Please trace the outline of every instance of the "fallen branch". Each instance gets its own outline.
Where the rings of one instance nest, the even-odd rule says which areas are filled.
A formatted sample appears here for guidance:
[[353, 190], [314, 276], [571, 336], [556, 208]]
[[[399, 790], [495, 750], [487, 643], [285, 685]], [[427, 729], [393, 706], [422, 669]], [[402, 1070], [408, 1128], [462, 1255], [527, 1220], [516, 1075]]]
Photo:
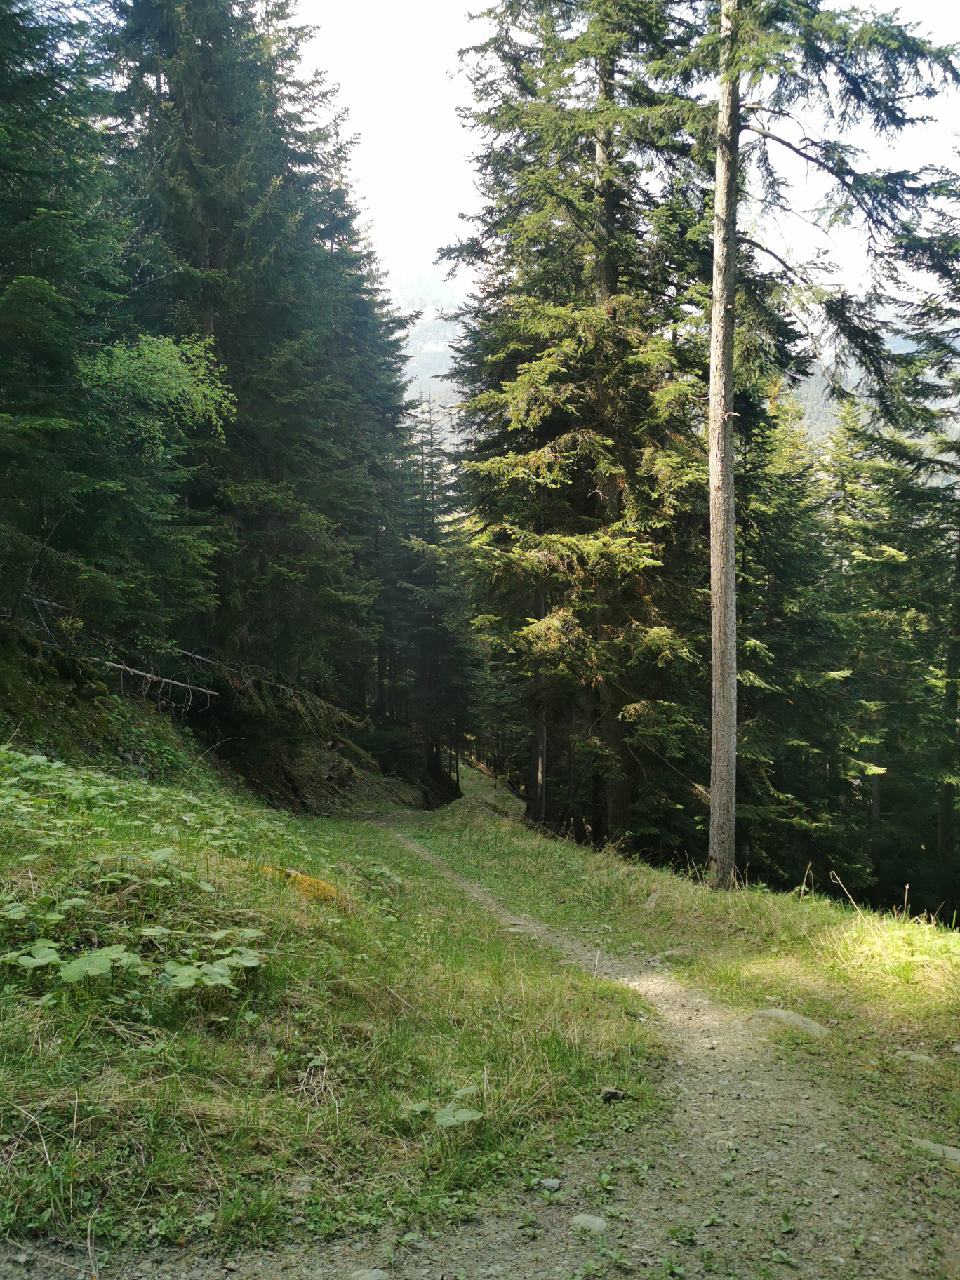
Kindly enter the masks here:
[[219, 697], [218, 693], [210, 689], [157, 674], [138, 670], [127, 665], [92, 656], [82, 656], [77, 659], [84, 662], [94, 662], [127, 675], [140, 678], [150, 683], [156, 683], [184, 689], [192, 693], [201, 693], [209, 697]]

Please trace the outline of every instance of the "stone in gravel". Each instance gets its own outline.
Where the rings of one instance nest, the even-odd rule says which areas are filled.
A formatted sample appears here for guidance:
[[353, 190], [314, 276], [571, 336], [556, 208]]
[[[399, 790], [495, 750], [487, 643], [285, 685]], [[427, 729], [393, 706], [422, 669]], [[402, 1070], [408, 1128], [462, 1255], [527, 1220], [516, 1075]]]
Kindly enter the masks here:
[[916, 1146], [929, 1153], [940, 1157], [952, 1163], [960, 1165], [960, 1148], [938, 1143], [924, 1139], [912, 1138], [911, 1140]]
[[284, 1187], [284, 1197], [288, 1200], [296, 1203], [307, 1199], [313, 1188], [313, 1178], [308, 1175], [300, 1175], [290, 1179]]
[[759, 1010], [754, 1016], [760, 1019], [776, 1022], [816, 1038], [821, 1038], [827, 1035], [828, 1031], [826, 1027], [810, 1018], [790, 1010], [773, 1007]]
[[606, 1218], [584, 1213], [573, 1217], [570, 1224], [573, 1229], [595, 1235], [603, 1234], [607, 1229]]
[[927, 1053], [905, 1050], [900, 1050], [895, 1053], [895, 1058], [920, 1064], [935, 1065], [936, 1059]]
[[543, 1178], [538, 1181], [538, 1187], [543, 1190], [550, 1192], [558, 1192], [561, 1188], [561, 1181], [556, 1178]]
[[377, 1267], [372, 1269], [358, 1269], [351, 1273], [348, 1280], [391, 1280], [387, 1272]]

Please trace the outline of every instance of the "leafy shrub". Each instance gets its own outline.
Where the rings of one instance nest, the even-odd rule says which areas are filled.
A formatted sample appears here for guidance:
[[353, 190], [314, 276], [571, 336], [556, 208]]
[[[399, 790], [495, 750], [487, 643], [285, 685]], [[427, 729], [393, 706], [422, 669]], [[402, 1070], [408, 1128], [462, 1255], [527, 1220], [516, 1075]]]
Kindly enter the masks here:
[[76, 863], [71, 879], [52, 892], [44, 891], [25, 898], [8, 892], [0, 895], [0, 963], [31, 992], [40, 992], [46, 1002], [87, 981], [111, 981], [111, 1000], [149, 1013], [151, 1001], [194, 988], [222, 988], [235, 993], [266, 957], [249, 945], [265, 936], [262, 929], [237, 926], [209, 928], [195, 922], [177, 930], [157, 920], [170, 918], [186, 897], [215, 894], [214, 886], [174, 860], [173, 849], [160, 849], [128, 857], [96, 856]]

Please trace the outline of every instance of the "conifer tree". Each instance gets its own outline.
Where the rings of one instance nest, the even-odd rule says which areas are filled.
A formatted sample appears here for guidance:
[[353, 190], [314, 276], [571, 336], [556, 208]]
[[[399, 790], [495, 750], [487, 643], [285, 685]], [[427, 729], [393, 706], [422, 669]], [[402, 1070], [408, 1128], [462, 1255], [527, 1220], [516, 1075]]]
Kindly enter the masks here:
[[[631, 823], [632, 767], [627, 751], [626, 709], [635, 699], [631, 663], [644, 664], [635, 644], [641, 619], [655, 616], [663, 520], [657, 509], [671, 454], [680, 473], [694, 466], [690, 334], [683, 310], [690, 269], [670, 283], [674, 341], [662, 341], [662, 296], [653, 296], [672, 250], [656, 241], [647, 213], [663, 156], [674, 149], [674, 183], [682, 185], [689, 146], [663, 118], [663, 96], [651, 90], [645, 62], [659, 54], [666, 7], [614, 2], [555, 7], [529, 2], [496, 7], [497, 35], [476, 53], [477, 122], [492, 140], [479, 161], [487, 204], [476, 235], [450, 252], [451, 259], [480, 266], [482, 285], [465, 314], [458, 374], [472, 398], [467, 413], [469, 452], [467, 490], [479, 522], [473, 546], [491, 605], [504, 619], [499, 644], [509, 648], [526, 692], [530, 742], [528, 816], [559, 823], [598, 840], [623, 834]], [[672, 392], [657, 401], [659, 387], [672, 380]]]
[[190, 470], [188, 454], [201, 442], [218, 438], [233, 409], [209, 350], [203, 343], [127, 337], [117, 322], [118, 302], [132, 286], [122, 267], [122, 243], [128, 229], [119, 216], [104, 120], [108, 107], [100, 31], [65, 14], [41, 16], [22, 3], [6, 2], [0, 8], [2, 22], [0, 124], [0, 555], [3, 607], [17, 621], [53, 606], [58, 617], [97, 626], [113, 637], [167, 641], [180, 618], [209, 610], [212, 603], [210, 534], [184, 501]]
[[[723, 0], [720, 11], [716, 198], [713, 301], [714, 335], [711, 382], [714, 738], [711, 789], [710, 869], [714, 885], [726, 888], [733, 883], [735, 863], [736, 677], [735, 672], [736, 592], [734, 577], [733, 457], [729, 442], [734, 328], [733, 288], [737, 200], [737, 158], [742, 131], [757, 139], [756, 165], [769, 203], [786, 207], [785, 184], [777, 169], [777, 150], [797, 156], [826, 179], [834, 217], [859, 218], [875, 252], [900, 234], [943, 189], [943, 176], [901, 171], [867, 172], [857, 166], [857, 148], [844, 135], [863, 122], [879, 133], [896, 133], [915, 121], [913, 101], [931, 92], [937, 79], [958, 78], [951, 52], [924, 40], [892, 18], [832, 12], [815, 0], [785, 5], [776, 0]], [[885, 365], [880, 321], [868, 312], [858, 316], [842, 292], [827, 300], [826, 314], [860, 357], [872, 356], [872, 371], [883, 384]], [[819, 137], [809, 123], [815, 112], [825, 119]], [[749, 101], [741, 109], [740, 80], [744, 78]]]
[[943, 841], [953, 813], [944, 814], [944, 794], [956, 774], [950, 682], [954, 654], [955, 574], [957, 499], [955, 463], [935, 438], [917, 438], [885, 422], [874, 408], [847, 404], [829, 452], [829, 476], [832, 495], [833, 545], [844, 610], [841, 615], [849, 648], [847, 691], [849, 703], [846, 728], [847, 773], [852, 791], [847, 802], [848, 828], [870, 870], [865, 883], [900, 889], [909, 882], [915, 904], [933, 909], [956, 896], [956, 853]]
[[469, 625], [467, 592], [452, 497], [449, 415], [428, 398], [411, 414], [408, 438], [398, 458], [395, 476], [397, 489], [381, 533], [377, 566], [380, 589], [376, 604], [378, 633], [376, 702], [371, 710], [375, 726], [373, 737], [378, 756], [413, 779], [425, 778], [434, 796], [447, 798], [456, 791], [459, 761], [468, 734], [474, 726], [471, 706], [476, 656]]
[[345, 157], [338, 111], [320, 78], [301, 78], [297, 65], [305, 32], [290, 24], [290, 5], [208, 0], [186, 6], [167, 0], [123, 0], [120, 54], [127, 71], [122, 99], [128, 148], [126, 183], [140, 210], [140, 286], [132, 302], [131, 323], [211, 338], [237, 400], [237, 416], [228, 448], [203, 453], [203, 486], [194, 496], [223, 530], [217, 574], [220, 603], [212, 627], [198, 624], [198, 642], [226, 659], [268, 668], [358, 711], [366, 708], [373, 657], [376, 541], [391, 494], [391, 467], [401, 445], [404, 407], [401, 342], [404, 323], [391, 312], [381, 293], [374, 264], [360, 242], [341, 175]]

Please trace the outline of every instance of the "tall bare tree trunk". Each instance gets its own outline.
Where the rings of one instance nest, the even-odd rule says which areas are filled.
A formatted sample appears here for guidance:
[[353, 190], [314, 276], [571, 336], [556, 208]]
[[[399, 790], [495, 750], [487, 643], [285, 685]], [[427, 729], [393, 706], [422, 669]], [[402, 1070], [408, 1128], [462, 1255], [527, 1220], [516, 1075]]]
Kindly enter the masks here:
[[[536, 701], [529, 776], [526, 794], [526, 818], [541, 825], [546, 821], [547, 810], [546, 778], [548, 737], [545, 681], [539, 675], [536, 679]], [[536, 605], [536, 616], [541, 619], [547, 615], [548, 607], [546, 587], [540, 587], [537, 592]]]
[[709, 400], [709, 464], [712, 631], [712, 742], [710, 798], [709, 875], [714, 887], [732, 887], [735, 877], [736, 765], [737, 747], [737, 693], [735, 532], [733, 432], [733, 351], [735, 316], [736, 239], [740, 121], [739, 77], [735, 69], [735, 28], [738, 0], [722, 0], [714, 227], [711, 354]]
[[533, 740], [531, 751], [530, 774], [526, 798], [526, 816], [529, 820], [538, 824], [546, 823], [547, 716], [545, 707], [541, 702], [536, 709]]
[[[613, 251], [614, 217], [614, 188], [610, 175], [612, 132], [608, 121], [602, 121], [598, 126], [595, 137], [595, 171], [594, 175], [595, 195], [595, 278], [597, 301], [602, 304], [612, 298], [617, 286], [617, 274]], [[612, 104], [616, 69], [610, 58], [605, 56], [597, 60], [598, 103], [605, 105]]]
[[624, 704], [622, 696], [610, 689], [609, 685], [605, 685], [603, 691], [604, 719], [604, 737], [612, 758], [606, 779], [606, 838], [610, 841], [621, 839], [627, 832], [630, 826], [633, 795], [633, 785], [628, 769], [628, 759], [626, 747], [627, 728], [620, 716]]
[[[598, 123], [595, 139], [595, 285], [596, 299], [599, 305], [609, 304], [619, 286], [615, 248], [616, 190], [610, 172], [614, 139], [608, 117]], [[601, 690], [601, 733], [611, 759], [605, 778], [605, 819], [603, 827], [605, 839], [616, 840], [624, 836], [629, 827], [633, 789], [626, 751], [626, 727], [619, 717], [626, 699], [606, 679]], [[608, 55], [602, 55], [597, 61], [597, 95], [600, 106], [611, 106], [614, 102], [616, 64]], [[601, 482], [598, 486], [601, 518], [608, 523], [621, 518], [621, 497], [618, 485]], [[605, 426], [617, 445], [617, 427], [615, 419]]]
[[[955, 776], [960, 758], [960, 736], [958, 732], [958, 714], [960, 710], [960, 538], [958, 538], [954, 561], [953, 596], [949, 613], [949, 634], [947, 638], [945, 662], [944, 733], [941, 766], [944, 775]], [[940, 876], [945, 882], [956, 859], [955, 809], [956, 803], [956, 785], [945, 777], [940, 786], [938, 810], [938, 860]]]

